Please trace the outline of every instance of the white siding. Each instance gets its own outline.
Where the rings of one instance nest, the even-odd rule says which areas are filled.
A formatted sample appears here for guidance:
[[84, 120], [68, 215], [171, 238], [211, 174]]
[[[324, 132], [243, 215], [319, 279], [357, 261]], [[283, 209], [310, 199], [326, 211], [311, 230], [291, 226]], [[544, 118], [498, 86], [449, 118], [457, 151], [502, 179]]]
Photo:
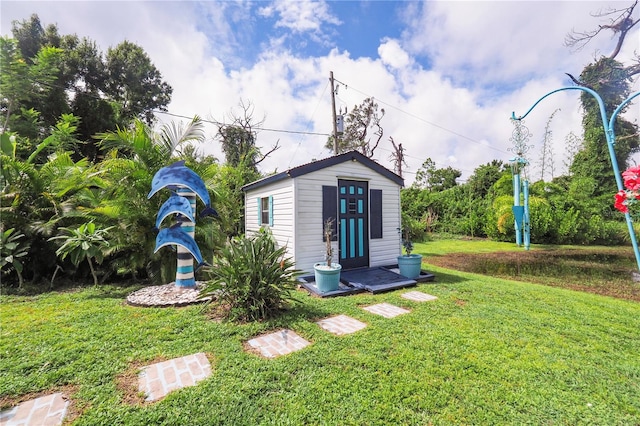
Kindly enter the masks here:
[[[313, 271], [313, 264], [324, 260], [324, 245], [322, 237], [322, 185], [337, 186], [338, 179], [364, 180], [369, 182], [369, 189], [381, 189], [383, 198], [383, 238], [370, 240], [369, 244], [370, 258], [370, 266], [382, 266], [396, 263], [401, 247], [401, 239], [398, 230], [400, 226], [400, 186], [390, 180], [358, 162], [346, 162], [297, 177], [294, 187], [295, 197], [297, 201], [296, 229], [297, 231], [295, 253], [296, 268], [309, 272]], [[334, 242], [334, 253], [338, 253], [337, 242]]]
[[370, 239], [369, 245], [370, 257], [370, 266], [383, 266], [397, 264], [397, 256], [401, 254], [401, 239], [400, 228], [401, 224], [400, 203], [400, 186], [389, 180], [381, 176], [380, 186], [372, 189], [382, 189], [383, 205], [383, 239]]
[[260, 225], [258, 225], [258, 211], [257, 198], [273, 197], [273, 224], [270, 228], [279, 247], [283, 246], [287, 246], [288, 256], [294, 257], [295, 248], [294, 229], [294, 208], [295, 204], [292, 179], [288, 178], [269, 185], [245, 192], [245, 231], [247, 236], [252, 235], [260, 229]]
[[[356, 161], [349, 161], [305, 174], [294, 179], [287, 178], [253, 190], [248, 190], [245, 194], [245, 223], [247, 236], [259, 231], [257, 198], [273, 196], [273, 225], [271, 229], [279, 246], [287, 245], [288, 255], [293, 258], [296, 268], [308, 273], [313, 273], [313, 263], [324, 261], [324, 251], [322, 213], [322, 186], [337, 186], [338, 179], [346, 179], [368, 181], [369, 190], [374, 189], [382, 190], [383, 206], [383, 239], [369, 239], [370, 266], [383, 266], [397, 263], [397, 256], [401, 254], [400, 215], [400, 188], [398, 184]], [[334, 242], [334, 261], [338, 260], [338, 243]]]

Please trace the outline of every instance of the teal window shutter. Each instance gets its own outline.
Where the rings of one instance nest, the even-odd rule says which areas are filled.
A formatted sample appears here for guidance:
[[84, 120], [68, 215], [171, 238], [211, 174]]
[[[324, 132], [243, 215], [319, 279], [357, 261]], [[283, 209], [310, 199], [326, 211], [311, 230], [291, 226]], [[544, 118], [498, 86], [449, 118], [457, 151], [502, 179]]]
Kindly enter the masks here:
[[257, 209], [258, 221], [258, 225], [261, 226], [262, 224], [262, 215], [261, 202], [261, 198], [259, 197], [255, 200], [257, 200]]
[[269, 217], [269, 226], [273, 226], [273, 196], [269, 196], [268, 204], [269, 206], [269, 211], [268, 209]]

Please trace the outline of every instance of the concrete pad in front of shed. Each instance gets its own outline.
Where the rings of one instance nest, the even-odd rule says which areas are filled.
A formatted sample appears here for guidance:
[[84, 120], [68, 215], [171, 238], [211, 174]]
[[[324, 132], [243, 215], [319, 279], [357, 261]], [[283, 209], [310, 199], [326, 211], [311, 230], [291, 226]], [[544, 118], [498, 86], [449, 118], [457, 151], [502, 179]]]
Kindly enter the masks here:
[[299, 277], [298, 280], [300, 283], [300, 285], [312, 294], [323, 298], [328, 297], [342, 296], [347, 295], [360, 293], [366, 290], [364, 288], [360, 288], [349, 285], [341, 281], [337, 290], [328, 292], [321, 292], [317, 287], [315, 283], [315, 275], [309, 275], [307, 276]]

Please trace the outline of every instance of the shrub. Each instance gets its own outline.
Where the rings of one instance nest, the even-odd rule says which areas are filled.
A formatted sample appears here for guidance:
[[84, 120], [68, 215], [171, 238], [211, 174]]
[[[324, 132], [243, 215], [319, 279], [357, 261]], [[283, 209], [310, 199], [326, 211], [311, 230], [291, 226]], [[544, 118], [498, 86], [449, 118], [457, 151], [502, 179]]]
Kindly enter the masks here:
[[590, 227], [597, 229], [597, 235], [594, 239], [594, 244], [603, 245], [624, 245], [630, 242], [628, 229], [626, 223], [621, 221], [602, 221], [598, 216], [593, 216], [589, 222]]
[[419, 241], [424, 241], [426, 237], [426, 231], [425, 226], [423, 221], [414, 218], [407, 214], [403, 213], [402, 216], [402, 236], [403, 240]]
[[513, 209], [512, 211], [513, 201], [513, 196], [498, 196], [493, 202], [491, 207], [487, 213], [487, 220], [485, 224], [485, 234], [496, 241], [512, 241], [515, 237]]
[[97, 273], [93, 265], [92, 258], [97, 264], [101, 264], [108, 250], [109, 244], [105, 236], [113, 227], [98, 229], [93, 222], [88, 222], [75, 229], [71, 228], [61, 227], [62, 234], [51, 238], [48, 240], [62, 240], [63, 244], [58, 249], [56, 253], [63, 261], [68, 255], [72, 263], [76, 268], [84, 259], [88, 262], [94, 282], [94, 285], [98, 285]]
[[530, 221], [531, 241], [533, 243], [543, 243], [552, 242], [551, 233], [554, 225], [554, 220], [552, 208], [545, 199], [538, 197], [530, 197], [529, 202]]
[[21, 288], [23, 281], [23, 277], [22, 273], [23, 269], [23, 264], [20, 258], [24, 258], [29, 253], [30, 244], [25, 241], [20, 241], [26, 236], [20, 232], [14, 233], [15, 229], [12, 228], [0, 233], [0, 269], [2, 275], [9, 274], [12, 270], [16, 272], [18, 278], [19, 286]]
[[213, 304], [223, 309], [226, 317], [232, 320], [254, 321], [272, 317], [293, 301], [293, 292], [296, 288], [299, 271], [295, 270], [291, 258], [286, 257], [286, 247], [277, 248], [271, 232], [267, 230], [262, 230], [251, 239], [244, 236], [234, 238], [220, 251], [208, 273], [210, 278], [201, 292], [201, 297], [212, 297]]
[[572, 206], [568, 210], [561, 212], [556, 210], [556, 214], [558, 218], [557, 223], [558, 223], [556, 231], [557, 232], [556, 243], [563, 244], [579, 244], [583, 242], [584, 228], [584, 220], [581, 215], [580, 211], [575, 210]]

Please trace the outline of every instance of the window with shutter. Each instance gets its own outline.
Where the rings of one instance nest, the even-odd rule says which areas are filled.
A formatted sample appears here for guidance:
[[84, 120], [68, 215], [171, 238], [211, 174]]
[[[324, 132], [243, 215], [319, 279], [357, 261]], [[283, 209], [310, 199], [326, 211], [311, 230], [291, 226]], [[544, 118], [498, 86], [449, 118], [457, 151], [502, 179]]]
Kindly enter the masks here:
[[258, 216], [258, 225], [262, 226], [263, 225], [273, 226], [273, 196], [269, 196], [267, 197], [257, 198]]

